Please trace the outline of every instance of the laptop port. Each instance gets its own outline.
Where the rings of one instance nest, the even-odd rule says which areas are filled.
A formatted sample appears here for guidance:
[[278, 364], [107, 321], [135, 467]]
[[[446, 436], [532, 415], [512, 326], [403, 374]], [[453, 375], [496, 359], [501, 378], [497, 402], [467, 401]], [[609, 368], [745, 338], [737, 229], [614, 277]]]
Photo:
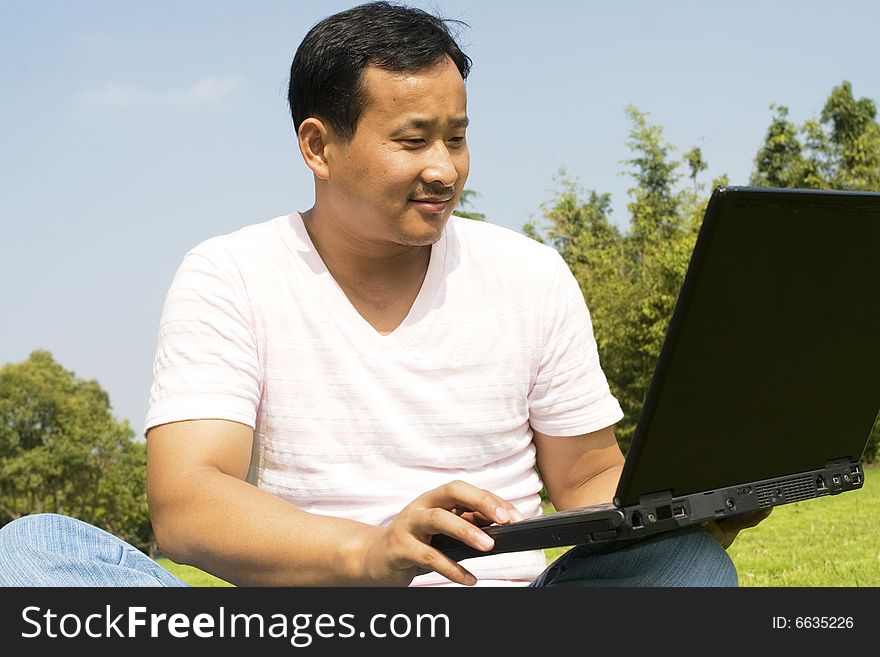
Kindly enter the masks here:
[[678, 506], [673, 508], [673, 513], [674, 517], [679, 518], [683, 518], [687, 516], [686, 510], [684, 506]]
[[644, 524], [640, 512], [636, 511], [631, 515], [631, 521], [633, 529], [639, 529], [644, 528]]
[[823, 475], [818, 475], [816, 482], [816, 487], [818, 491], [825, 491], [828, 489], [827, 482]]

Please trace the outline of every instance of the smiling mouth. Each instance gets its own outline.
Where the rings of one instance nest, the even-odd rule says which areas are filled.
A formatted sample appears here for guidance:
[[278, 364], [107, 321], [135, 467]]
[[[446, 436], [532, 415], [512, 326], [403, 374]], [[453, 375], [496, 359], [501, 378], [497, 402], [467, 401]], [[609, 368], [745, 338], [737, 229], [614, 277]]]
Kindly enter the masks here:
[[414, 198], [409, 200], [422, 209], [432, 212], [441, 212], [446, 209], [447, 205], [452, 201], [452, 197], [430, 197], [426, 198]]

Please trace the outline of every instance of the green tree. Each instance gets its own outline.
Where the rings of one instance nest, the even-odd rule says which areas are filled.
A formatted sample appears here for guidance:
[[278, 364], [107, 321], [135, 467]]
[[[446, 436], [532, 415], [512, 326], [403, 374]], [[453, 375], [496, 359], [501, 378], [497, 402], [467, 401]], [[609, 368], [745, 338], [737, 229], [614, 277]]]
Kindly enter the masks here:
[[[631, 127], [627, 144], [632, 156], [623, 161], [634, 184], [628, 189], [629, 226], [623, 231], [610, 221], [610, 196], [592, 190], [585, 192], [562, 171], [557, 179], [558, 189], [553, 199], [542, 206], [542, 224], [528, 223], [523, 226], [523, 233], [558, 250], [579, 282], [591, 313], [600, 357], [611, 388], [623, 407], [624, 415], [616, 430], [623, 451], [628, 449], [659, 354], [703, 216], [707, 199], [700, 195], [699, 175], [709, 168], [699, 148], [693, 148], [680, 159], [673, 158], [674, 148], [664, 140], [662, 128], [648, 123], [647, 115], [632, 106], [625, 108]], [[880, 130], [877, 125], [875, 103], [865, 99], [855, 100], [848, 82], [833, 90], [818, 120], [808, 121], [799, 128], [788, 119], [788, 109], [780, 105], [770, 106], [776, 113], [756, 158], [751, 183], [762, 186], [880, 190]], [[880, 424], [878, 420], [866, 457], [874, 461], [880, 436]], [[692, 185], [686, 190], [678, 186], [681, 167], [686, 165]], [[726, 175], [712, 180], [711, 189], [728, 184]]]
[[821, 185], [821, 179], [816, 173], [816, 163], [805, 156], [805, 148], [798, 135], [800, 131], [788, 118], [789, 111], [786, 106], [771, 104], [771, 108], [775, 113], [762, 145], [755, 159], [755, 166], [751, 179], [751, 184], [766, 187], [788, 187], [811, 188]]
[[[769, 187], [854, 190], [859, 191], [880, 191], [880, 124], [876, 121], [877, 109], [875, 101], [865, 98], [855, 99], [850, 81], [845, 81], [832, 90], [817, 119], [808, 120], [799, 128], [789, 121], [787, 108], [779, 105], [770, 105], [776, 112], [756, 157], [751, 180], [752, 184]], [[877, 421], [871, 434], [865, 456], [868, 461], [877, 460], [880, 443], [880, 421]]]
[[880, 127], [876, 120], [876, 102], [868, 98], [854, 99], [850, 82], [844, 81], [840, 86], [833, 89], [820, 115], [820, 123], [824, 128], [824, 133], [815, 132], [819, 147], [827, 163], [827, 180], [830, 187], [839, 189], [880, 191]]
[[850, 82], [845, 81], [833, 89], [818, 118], [805, 121], [799, 128], [789, 120], [787, 107], [775, 104], [770, 107], [776, 112], [756, 157], [751, 184], [769, 187], [880, 191], [880, 127], [876, 120], [877, 109], [875, 101], [865, 98], [855, 99]]
[[684, 159], [688, 166], [690, 171], [690, 177], [693, 183], [693, 189], [696, 194], [698, 191], [698, 184], [697, 179], [699, 174], [708, 169], [708, 164], [703, 158], [702, 152], [700, 148], [696, 147], [684, 154]]
[[[649, 123], [646, 114], [631, 106], [626, 109], [631, 126], [627, 143], [632, 156], [624, 161], [634, 185], [628, 190], [629, 227], [625, 232], [611, 221], [611, 196], [591, 190], [586, 193], [562, 171], [557, 178], [559, 189], [554, 199], [542, 207], [542, 228], [530, 223], [523, 227], [525, 234], [557, 248], [579, 282], [590, 310], [601, 361], [611, 388], [623, 407], [625, 417], [617, 426], [616, 431], [623, 451], [628, 449], [647, 389], [653, 372], [696, 236], [704, 205], [697, 195], [697, 175], [708, 167], [698, 149], [693, 149], [680, 161], [672, 158], [673, 148], [663, 138], [662, 129]], [[690, 168], [694, 189], [678, 190], [678, 169], [684, 162]]]
[[460, 209], [466, 206], [471, 206], [473, 202], [473, 198], [479, 195], [479, 193], [473, 190], [467, 189], [463, 189], [458, 206], [455, 212], [456, 215], [475, 220], [481, 221], [485, 221], [485, 214], [473, 211], [467, 211]]
[[118, 422], [111, 413], [109, 396], [96, 381], [80, 379], [57, 363], [49, 352], [37, 349], [24, 362], [8, 364], [0, 368], [0, 525], [27, 514], [50, 512], [65, 514], [96, 525], [148, 551], [153, 540], [146, 501], [145, 444], [133, 440], [135, 433], [127, 421]]

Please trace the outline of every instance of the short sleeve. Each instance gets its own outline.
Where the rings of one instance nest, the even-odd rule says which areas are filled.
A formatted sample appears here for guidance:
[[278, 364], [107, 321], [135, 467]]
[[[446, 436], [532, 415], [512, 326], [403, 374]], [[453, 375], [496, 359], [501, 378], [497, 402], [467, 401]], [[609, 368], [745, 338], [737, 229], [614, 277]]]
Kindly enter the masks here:
[[[261, 374], [252, 315], [241, 279], [222, 269], [204, 254], [193, 250], [185, 256], [175, 275], [165, 298], [160, 320], [148, 411], [144, 428], [144, 435], [153, 426], [175, 421], [199, 419], [229, 419], [254, 427], [261, 393]], [[230, 264], [225, 269], [235, 272]]]
[[538, 370], [528, 398], [530, 423], [533, 429], [548, 435], [564, 436], [585, 434], [610, 426], [622, 419], [623, 413], [618, 401], [612, 394], [601, 366], [590, 315], [578, 283], [562, 258], [558, 256], [556, 273], [550, 286], [543, 322], [543, 334], [538, 361]]

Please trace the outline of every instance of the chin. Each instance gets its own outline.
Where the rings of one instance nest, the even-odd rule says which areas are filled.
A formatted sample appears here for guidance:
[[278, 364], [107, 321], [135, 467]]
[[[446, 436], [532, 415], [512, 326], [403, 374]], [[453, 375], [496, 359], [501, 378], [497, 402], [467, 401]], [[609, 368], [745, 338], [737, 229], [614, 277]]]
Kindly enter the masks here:
[[439, 240], [443, 232], [437, 232], [429, 235], [425, 234], [419, 235], [413, 235], [409, 234], [400, 236], [398, 240], [399, 243], [405, 246], [418, 247], [431, 246]]
[[441, 236], [449, 216], [446, 216], [436, 222], [426, 223], [411, 228], [407, 227], [400, 231], [398, 243], [408, 246], [428, 246], [437, 242]]

